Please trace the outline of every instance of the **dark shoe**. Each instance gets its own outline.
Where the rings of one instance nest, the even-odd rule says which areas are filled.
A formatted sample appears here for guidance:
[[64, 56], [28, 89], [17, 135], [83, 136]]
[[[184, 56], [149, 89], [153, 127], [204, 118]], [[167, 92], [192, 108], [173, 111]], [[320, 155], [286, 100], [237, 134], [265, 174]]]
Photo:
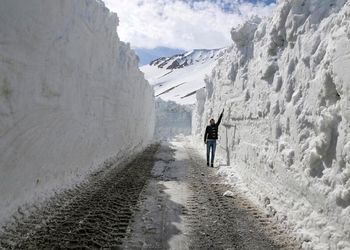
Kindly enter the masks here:
[[211, 167], [214, 168], [214, 166], [215, 165], [211, 164]]
[[207, 162], [207, 166], [209, 167], [209, 162]]

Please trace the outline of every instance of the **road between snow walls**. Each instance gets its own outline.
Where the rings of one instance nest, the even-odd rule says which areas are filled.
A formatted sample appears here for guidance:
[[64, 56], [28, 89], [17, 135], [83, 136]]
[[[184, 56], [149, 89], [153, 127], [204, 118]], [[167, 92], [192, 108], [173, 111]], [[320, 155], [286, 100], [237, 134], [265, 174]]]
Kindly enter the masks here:
[[[13, 237], [25, 246], [43, 246], [51, 241], [61, 246], [60, 238], [69, 237], [66, 243], [76, 246], [75, 236], [79, 234], [85, 241], [92, 229], [100, 247], [106, 242], [120, 246], [130, 225], [136, 203], [141, 202], [140, 195], [145, 187], [152, 192], [152, 182], [147, 186], [148, 178], [159, 178], [163, 182], [171, 181], [168, 192], [181, 202], [192, 192], [200, 195], [187, 197], [189, 210], [181, 210], [193, 224], [192, 234], [181, 235], [170, 225], [162, 226], [175, 218], [164, 216], [168, 205], [177, 205], [165, 200], [164, 187], [157, 187], [151, 199], [157, 198], [163, 213], [160, 225], [169, 230], [164, 239], [174, 242], [191, 236], [194, 245], [211, 249], [213, 239], [224, 249], [236, 244], [238, 249], [255, 249], [238, 245], [246, 241], [258, 249], [271, 249], [275, 244], [265, 239], [265, 227], [258, 226], [256, 240], [265, 247], [248, 240], [252, 224], [270, 224], [270, 216], [282, 223], [282, 228], [292, 230], [305, 249], [350, 249], [350, 138], [349, 59], [350, 3], [344, 0], [292, 0], [280, 1], [273, 18], [264, 20], [253, 18], [231, 33], [234, 44], [218, 60], [218, 65], [206, 80], [206, 88], [197, 91], [197, 103], [191, 120], [189, 108], [160, 100], [155, 104], [153, 91], [138, 68], [138, 60], [127, 44], [120, 41], [116, 32], [117, 17], [109, 12], [101, 1], [69, 0], [53, 1], [33, 0], [21, 1], [2, 0], [0, 12], [0, 225], [15, 212], [17, 217], [12, 218], [20, 230], [13, 235], [9, 226], [1, 242], [16, 247]], [[217, 161], [218, 171], [206, 167], [202, 158], [205, 148], [201, 138], [209, 118], [216, 118], [223, 107], [226, 111], [220, 129]], [[269, 213], [268, 219], [262, 217], [256, 208], [245, 201], [227, 200], [221, 195], [228, 187], [218, 183], [215, 174], [223, 175], [229, 184], [242, 188]], [[154, 132], [157, 139], [173, 139], [176, 134], [190, 134], [191, 123], [193, 133], [199, 141], [181, 141], [175, 147], [180, 157], [172, 160], [175, 150], [166, 144], [152, 146], [135, 158], [129, 157], [140, 151], [151, 141]], [[188, 176], [192, 190], [182, 197], [176, 197], [178, 179], [184, 166], [183, 161], [190, 167]], [[154, 156], [158, 150], [167, 152], [164, 158], [160, 157], [162, 174], [157, 176]], [[41, 210], [29, 205], [51, 196], [57, 191], [61, 194], [53, 197]], [[235, 212], [236, 208], [255, 218], [250, 221]], [[135, 224], [136, 237], [144, 237], [142, 230]], [[138, 219], [149, 212], [141, 209]], [[27, 205], [38, 213], [27, 213]], [[227, 229], [223, 235], [219, 235], [223, 226]], [[36, 236], [29, 239], [27, 230]], [[236, 222], [242, 223], [244, 234]], [[151, 206], [158, 216], [158, 207]], [[150, 237], [151, 244], [159, 242]], [[132, 239], [130, 244], [140, 244]], [[199, 156], [193, 152], [199, 150]]]
[[127, 163], [120, 167], [105, 168], [89, 177], [87, 181], [50, 199], [46, 204], [29, 215], [19, 212], [14, 223], [4, 226], [5, 231], [0, 234], [0, 248], [9, 249], [150, 249], [166, 249], [183, 250], [210, 249], [225, 250], [229, 249], [254, 250], [300, 249], [294, 239], [288, 236], [285, 230], [243, 196], [238, 190], [221, 183], [213, 168], [208, 168], [202, 155], [198, 153], [196, 148], [192, 147], [186, 138], [178, 137], [173, 141], [152, 144]]
[[302, 242], [305, 249], [350, 249], [350, 80], [349, 68], [350, 64], [350, 2], [343, 0], [326, 0], [322, 1], [308, 0], [298, 1], [287, 0], [279, 2], [276, 10], [271, 18], [264, 20], [253, 18], [231, 32], [233, 44], [219, 61], [218, 65], [206, 80], [206, 89], [197, 93], [197, 104], [193, 117], [193, 132], [201, 140], [207, 121], [212, 117], [216, 118], [224, 107], [225, 112], [220, 131], [220, 146], [223, 157], [221, 164], [231, 166], [220, 168], [219, 173], [226, 176], [230, 183], [235, 184], [237, 174], [250, 192], [275, 218], [291, 228]]
[[154, 102], [153, 91], [138, 68], [138, 60], [127, 44], [120, 41], [116, 32], [117, 16], [108, 10], [101, 1], [69, 0], [53, 1], [31, 0], [22, 1], [2, 0], [0, 10], [0, 163], [0, 221], [4, 222], [19, 206], [43, 199], [57, 191], [76, 184], [91, 172], [102, 166], [108, 167], [143, 149], [152, 139], [154, 128]]

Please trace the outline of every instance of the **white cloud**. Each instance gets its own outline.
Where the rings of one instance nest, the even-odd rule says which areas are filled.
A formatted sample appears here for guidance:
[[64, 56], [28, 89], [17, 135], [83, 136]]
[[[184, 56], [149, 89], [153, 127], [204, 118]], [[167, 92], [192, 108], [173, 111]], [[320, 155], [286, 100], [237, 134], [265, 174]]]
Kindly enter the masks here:
[[179, 48], [187, 50], [195, 48], [213, 48], [224, 47], [231, 43], [230, 36], [230, 32], [231, 28], [246, 20], [249, 16], [256, 15], [263, 16], [270, 15], [274, 7], [274, 4], [266, 5], [261, 3], [255, 4], [244, 2], [239, 4], [238, 0], [231, 0], [235, 7], [232, 11], [228, 12], [223, 11], [219, 5], [230, 1], [222, 0], [215, 3], [208, 1], [191, 2], [191, 5], [187, 2], [178, 0], [104, 0], [107, 7], [112, 11], [117, 13], [120, 20], [118, 31], [121, 40], [128, 42], [134, 47], [152, 48], [160, 46], [175, 48]]

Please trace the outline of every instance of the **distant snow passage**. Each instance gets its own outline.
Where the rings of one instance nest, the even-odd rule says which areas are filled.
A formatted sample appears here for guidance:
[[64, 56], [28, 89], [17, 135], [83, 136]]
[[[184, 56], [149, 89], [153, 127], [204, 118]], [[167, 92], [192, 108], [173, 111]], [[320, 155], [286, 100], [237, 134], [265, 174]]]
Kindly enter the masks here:
[[192, 112], [191, 107], [183, 105], [178, 104], [172, 101], [164, 101], [158, 97], [155, 106], [156, 117], [155, 124], [155, 134], [154, 132], [155, 139], [165, 140], [169, 140], [177, 136], [182, 135], [190, 135], [192, 128]]

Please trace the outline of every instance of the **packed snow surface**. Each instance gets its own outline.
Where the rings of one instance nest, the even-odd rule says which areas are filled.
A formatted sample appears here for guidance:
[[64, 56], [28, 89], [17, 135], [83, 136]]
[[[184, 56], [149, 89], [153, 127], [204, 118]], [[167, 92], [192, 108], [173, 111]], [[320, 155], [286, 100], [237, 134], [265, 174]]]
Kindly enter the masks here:
[[143, 66], [139, 69], [144, 73], [146, 78], [154, 88], [155, 96], [167, 101], [170, 100], [180, 104], [194, 104], [196, 101], [196, 92], [205, 87], [205, 78], [207, 74], [209, 74], [219, 59], [224, 53], [225, 49], [212, 49], [214, 50], [197, 49], [181, 54], [175, 55], [171, 57], [162, 57], [153, 61], [148, 65]]
[[222, 108], [226, 110], [222, 124], [219, 140], [231, 166], [223, 168], [228, 180], [235, 170], [253, 193], [277, 219], [294, 229], [305, 249], [350, 249], [350, 34], [350, 2], [343, 0], [284, 0], [279, 2], [273, 17], [265, 20], [253, 18], [231, 32], [233, 44], [219, 60], [218, 65], [207, 80], [205, 89], [197, 92], [197, 105], [194, 112], [193, 133], [202, 136], [209, 119], [217, 116]]
[[0, 10], [0, 171], [0, 219], [4, 219], [19, 206], [43, 196], [58, 187], [69, 185], [82, 178], [90, 171], [103, 164], [106, 159], [115, 162], [127, 155], [139, 150], [152, 139], [154, 128], [154, 102], [153, 91], [139, 70], [137, 58], [127, 45], [120, 41], [116, 32], [117, 18], [115, 14], [111, 14], [101, 1], [89, 0], [62, 0], [58, 1], [28, 0], [24, 1], [2, 0]]

